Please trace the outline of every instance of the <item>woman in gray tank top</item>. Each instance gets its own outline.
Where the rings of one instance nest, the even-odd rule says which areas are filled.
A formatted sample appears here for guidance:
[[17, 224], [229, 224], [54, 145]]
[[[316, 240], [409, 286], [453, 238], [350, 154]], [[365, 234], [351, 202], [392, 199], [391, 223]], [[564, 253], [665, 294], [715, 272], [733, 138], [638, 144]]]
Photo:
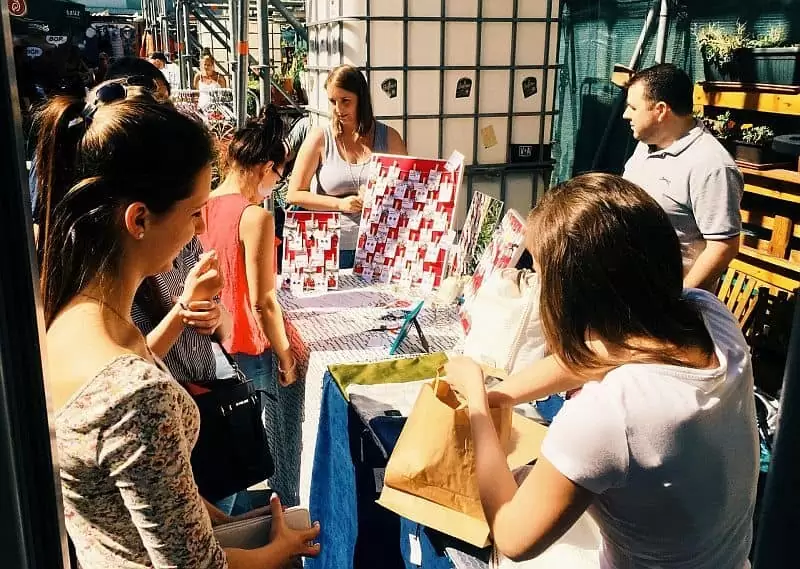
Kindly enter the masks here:
[[372, 152], [407, 155], [404, 142], [396, 130], [374, 118], [368, 84], [361, 72], [350, 66], [341, 66], [332, 70], [325, 83], [331, 110], [331, 124], [323, 128], [315, 128], [307, 137], [299, 151], [291, 178], [287, 198], [287, 202], [309, 210], [324, 211], [338, 211], [342, 213], [342, 222], [340, 267], [349, 269], [353, 264], [360, 216], [363, 205], [361, 197], [368, 181], [368, 166]]

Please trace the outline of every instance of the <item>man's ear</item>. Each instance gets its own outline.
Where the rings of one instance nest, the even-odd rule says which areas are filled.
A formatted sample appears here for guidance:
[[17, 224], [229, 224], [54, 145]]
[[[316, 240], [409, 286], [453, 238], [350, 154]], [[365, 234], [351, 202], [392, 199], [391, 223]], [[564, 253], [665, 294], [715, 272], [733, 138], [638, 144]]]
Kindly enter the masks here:
[[664, 101], [660, 101], [655, 104], [654, 108], [658, 114], [658, 118], [661, 122], [665, 119], [668, 113], [671, 109]]

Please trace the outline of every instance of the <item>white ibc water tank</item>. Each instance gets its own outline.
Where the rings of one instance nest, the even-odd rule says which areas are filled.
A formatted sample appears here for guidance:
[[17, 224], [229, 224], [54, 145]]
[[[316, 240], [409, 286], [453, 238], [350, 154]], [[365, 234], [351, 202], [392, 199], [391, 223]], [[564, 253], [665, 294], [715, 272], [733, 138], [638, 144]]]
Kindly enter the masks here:
[[[361, 68], [368, 78], [376, 116], [401, 132], [412, 155], [447, 157], [456, 148], [465, 155], [467, 165], [497, 166], [516, 161], [517, 175], [501, 170], [499, 189], [483, 188], [500, 198], [506, 198], [509, 190], [526, 193], [526, 200], [531, 203], [540, 181], [550, 176], [540, 168], [536, 176], [523, 164], [549, 161], [558, 64], [558, 0], [307, 0], [306, 9], [309, 38], [308, 74], [306, 80], [310, 112], [324, 123], [329, 112], [324, 83], [330, 69], [345, 63]], [[493, 177], [473, 181], [492, 186]], [[532, 145], [523, 149], [514, 145]]]

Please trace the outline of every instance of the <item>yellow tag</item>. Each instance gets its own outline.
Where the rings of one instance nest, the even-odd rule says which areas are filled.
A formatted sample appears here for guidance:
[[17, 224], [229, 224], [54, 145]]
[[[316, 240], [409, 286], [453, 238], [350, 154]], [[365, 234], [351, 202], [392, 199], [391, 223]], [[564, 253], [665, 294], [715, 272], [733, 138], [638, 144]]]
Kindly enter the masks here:
[[484, 148], [487, 149], [496, 146], [498, 142], [493, 126], [489, 125], [481, 130], [481, 137]]

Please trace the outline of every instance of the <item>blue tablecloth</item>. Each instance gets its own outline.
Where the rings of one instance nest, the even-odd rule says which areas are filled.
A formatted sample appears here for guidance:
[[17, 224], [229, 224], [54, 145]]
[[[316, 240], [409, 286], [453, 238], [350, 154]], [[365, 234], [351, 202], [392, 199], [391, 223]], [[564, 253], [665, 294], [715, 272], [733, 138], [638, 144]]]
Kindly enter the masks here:
[[[311, 484], [310, 507], [312, 519], [321, 521], [321, 554], [315, 559], [308, 559], [305, 566], [311, 569], [375, 568], [396, 569], [423, 567], [431, 569], [449, 569], [454, 566], [445, 552], [445, 547], [454, 547], [485, 558], [488, 554], [402, 518], [376, 504], [382, 483], [386, 459], [376, 443], [375, 437], [389, 452], [395, 445], [406, 419], [401, 417], [377, 417], [365, 425], [345, 398], [328, 372], [324, 380], [323, 397]], [[421, 564], [413, 564], [411, 556], [411, 539], [414, 535], [419, 541], [421, 552]]]

